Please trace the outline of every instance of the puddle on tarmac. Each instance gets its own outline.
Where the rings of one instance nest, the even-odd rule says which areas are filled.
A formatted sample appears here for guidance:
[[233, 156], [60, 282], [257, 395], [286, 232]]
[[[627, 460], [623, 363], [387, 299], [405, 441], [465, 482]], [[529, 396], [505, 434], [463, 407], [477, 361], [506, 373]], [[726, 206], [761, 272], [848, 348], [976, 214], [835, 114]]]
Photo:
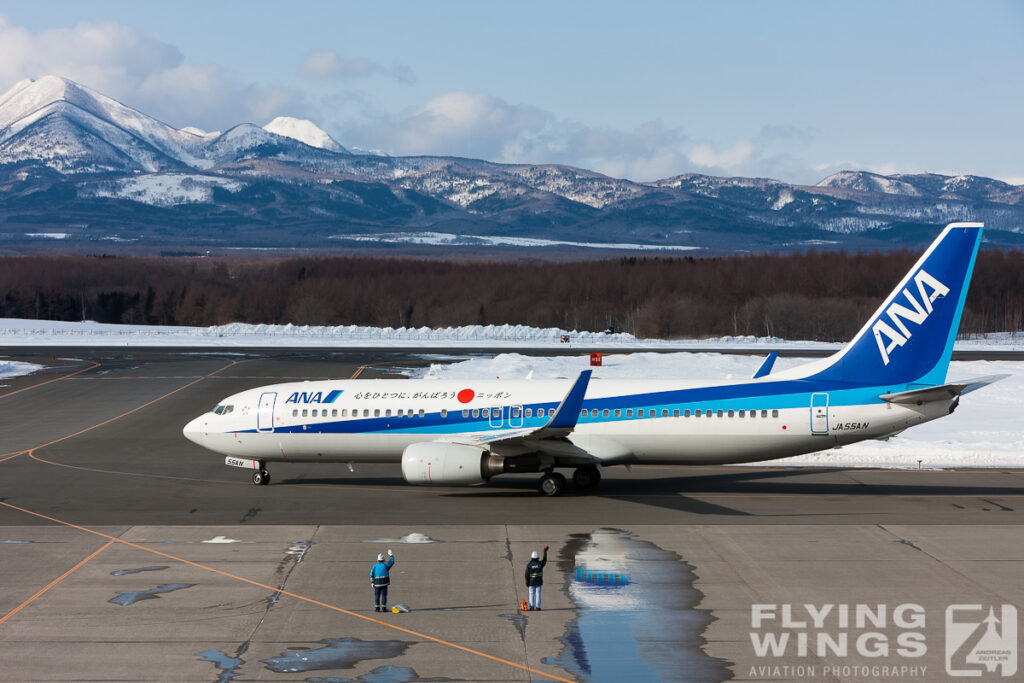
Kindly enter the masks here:
[[146, 566], [148, 567], [135, 568], [118, 570], [111, 572], [111, 575], [115, 576], [119, 576], [152, 571], [160, 571], [168, 568], [168, 566]]
[[33, 541], [27, 540], [4, 540], [0, 542], [0, 543], [5, 544], [28, 544], [33, 543]]
[[217, 683], [228, 683], [238, 674], [237, 669], [245, 661], [238, 657], [230, 657], [221, 651], [215, 650], [207, 650], [207, 651], [196, 653], [203, 661], [212, 662], [221, 674], [220, 678], [217, 679]]
[[392, 683], [435, 682], [453, 681], [453, 679], [437, 677], [427, 678], [420, 678], [413, 668], [407, 667], [386, 666], [379, 667], [364, 675], [354, 678], [315, 677], [304, 679], [309, 683]]
[[143, 600], [154, 599], [158, 599], [160, 594], [171, 592], [192, 587], [196, 584], [164, 584], [151, 589], [139, 591], [117, 591], [118, 595], [108, 601], [112, 603], [124, 606], [128, 606]]
[[629, 532], [612, 529], [599, 529], [590, 534], [575, 535], [560, 553], [559, 564], [567, 577], [566, 589], [577, 610], [577, 617], [570, 623], [562, 640], [565, 646], [558, 659], [545, 658], [544, 663], [561, 667], [585, 681], [643, 680], [648, 681], [722, 681], [731, 677], [725, 661], [705, 655], [703, 632], [713, 619], [708, 611], [695, 608], [703, 595], [692, 586], [695, 577], [693, 568], [675, 553], [634, 537]]
[[330, 669], [347, 669], [364, 660], [392, 658], [403, 654], [413, 641], [388, 640], [384, 641], [364, 641], [351, 637], [335, 639], [323, 639], [319, 641], [325, 647], [287, 652], [278, 657], [261, 660], [269, 670], [279, 673], [288, 673]]
[[509, 619], [511, 621], [518, 631], [521, 639], [525, 642], [525, 632], [527, 620], [526, 616], [521, 611], [516, 613], [506, 613], [497, 615], [500, 617]]

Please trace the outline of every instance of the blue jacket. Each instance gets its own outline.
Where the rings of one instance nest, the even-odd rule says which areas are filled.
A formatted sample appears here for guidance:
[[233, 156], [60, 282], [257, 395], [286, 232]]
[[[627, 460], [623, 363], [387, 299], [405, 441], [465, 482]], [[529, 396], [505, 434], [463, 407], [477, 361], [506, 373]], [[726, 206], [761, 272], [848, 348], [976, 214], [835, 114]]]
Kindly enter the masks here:
[[395, 559], [391, 555], [386, 562], [382, 561], [378, 561], [371, 566], [370, 574], [371, 584], [376, 587], [389, 585], [390, 581], [389, 574], [389, 569], [394, 565]]

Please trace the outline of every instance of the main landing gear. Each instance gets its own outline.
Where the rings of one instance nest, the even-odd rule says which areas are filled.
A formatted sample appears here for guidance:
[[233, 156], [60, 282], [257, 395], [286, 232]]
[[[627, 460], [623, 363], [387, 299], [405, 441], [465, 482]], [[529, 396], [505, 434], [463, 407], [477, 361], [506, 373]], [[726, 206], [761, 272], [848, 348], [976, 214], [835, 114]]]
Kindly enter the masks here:
[[259, 469], [253, 472], [252, 479], [254, 485], [268, 485], [270, 482], [270, 474], [266, 469], [264, 463], [260, 461], [259, 465]]
[[[562, 474], [552, 471], [548, 471], [539, 479], [537, 487], [541, 495], [548, 497], [559, 496], [564, 493], [566, 485], [566, 478]], [[601, 477], [599, 469], [594, 465], [578, 467], [573, 474], [573, 482], [578, 489], [585, 490], [594, 489], [598, 484]]]
[[541, 495], [550, 497], [562, 495], [565, 489], [566, 483], [566, 478], [561, 474], [553, 471], [543, 474], [538, 483], [538, 489]]

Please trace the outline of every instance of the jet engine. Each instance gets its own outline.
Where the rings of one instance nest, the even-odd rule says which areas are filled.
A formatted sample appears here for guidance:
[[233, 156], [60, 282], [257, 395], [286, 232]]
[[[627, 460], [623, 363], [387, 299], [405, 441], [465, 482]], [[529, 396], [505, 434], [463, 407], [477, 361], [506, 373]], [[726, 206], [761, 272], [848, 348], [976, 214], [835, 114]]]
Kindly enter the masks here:
[[489, 461], [493, 458], [486, 449], [469, 445], [441, 442], [422, 442], [409, 445], [404, 449], [401, 462], [403, 476], [408, 483], [428, 485], [468, 485], [482, 483], [495, 474], [500, 474], [503, 470], [499, 462], [496, 468]]

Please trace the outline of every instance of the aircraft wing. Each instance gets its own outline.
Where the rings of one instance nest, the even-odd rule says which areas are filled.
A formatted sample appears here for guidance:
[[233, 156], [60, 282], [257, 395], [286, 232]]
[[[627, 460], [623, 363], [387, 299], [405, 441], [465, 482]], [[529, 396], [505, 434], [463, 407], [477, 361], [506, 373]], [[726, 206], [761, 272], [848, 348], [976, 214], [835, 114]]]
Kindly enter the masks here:
[[459, 435], [450, 440], [475, 445], [511, 445], [520, 444], [527, 439], [531, 441], [565, 439], [573, 430], [578, 422], [584, 397], [593, 371], [589, 369], [582, 371], [551, 417], [543, 426], [488, 433], [478, 436]]
[[884, 401], [899, 404], [914, 404], [940, 400], [948, 400], [960, 395], [968, 393], [1010, 376], [1006, 374], [995, 375], [975, 378], [932, 387], [884, 394], [878, 397]]

